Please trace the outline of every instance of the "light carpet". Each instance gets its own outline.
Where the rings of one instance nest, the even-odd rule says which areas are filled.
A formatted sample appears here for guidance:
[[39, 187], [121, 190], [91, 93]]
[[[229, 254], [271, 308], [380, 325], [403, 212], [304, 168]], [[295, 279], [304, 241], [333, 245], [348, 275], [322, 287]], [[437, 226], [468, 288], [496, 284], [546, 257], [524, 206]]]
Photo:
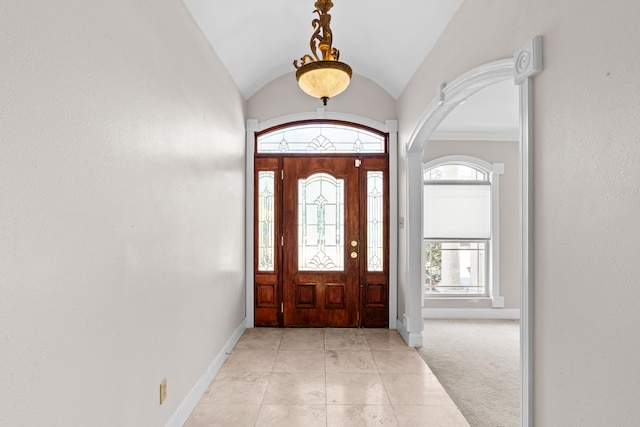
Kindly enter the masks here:
[[519, 322], [511, 320], [454, 320], [426, 319], [424, 329], [424, 347], [418, 351], [472, 427], [515, 427], [519, 425], [520, 385], [519, 334]]

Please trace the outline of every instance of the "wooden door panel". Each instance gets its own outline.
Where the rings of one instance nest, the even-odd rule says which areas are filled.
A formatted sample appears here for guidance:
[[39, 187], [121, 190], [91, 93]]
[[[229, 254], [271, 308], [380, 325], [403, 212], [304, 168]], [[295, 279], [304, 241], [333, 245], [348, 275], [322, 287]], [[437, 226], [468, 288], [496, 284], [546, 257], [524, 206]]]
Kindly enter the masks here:
[[386, 304], [387, 297], [386, 292], [386, 285], [383, 283], [376, 284], [364, 284], [364, 308], [384, 308]]
[[292, 284], [295, 289], [295, 308], [300, 309], [316, 309], [316, 300], [317, 302], [316, 294], [317, 292], [315, 283], [294, 283]]
[[275, 283], [268, 284], [260, 283], [256, 283], [256, 307], [261, 308], [273, 308], [277, 307], [277, 292]]
[[346, 306], [346, 283], [327, 283], [325, 287], [325, 309], [344, 309]]
[[353, 158], [298, 158], [284, 158], [283, 166], [284, 172], [284, 252], [286, 253], [283, 278], [284, 316], [284, 326], [357, 326], [359, 305], [359, 260], [350, 257], [351, 250], [344, 242], [359, 238], [359, 219], [358, 172]]
[[[388, 162], [387, 156], [369, 157], [340, 157], [280, 156], [276, 158], [255, 158], [255, 218], [254, 274], [255, 326], [341, 326], [388, 327], [388, 292], [389, 230], [388, 213], [389, 209]], [[328, 269], [313, 272], [298, 268], [298, 178], [306, 179], [320, 172], [344, 181], [344, 233], [331, 237], [342, 245], [339, 253], [311, 255], [303, 252], [303, 262], [318, 266], [331, 266], [327, 259], [339, 258], [339, 272]], [[266, 253], [262, 244], [265, 240], [264, 222], [259, 222], [259, 206], [264, 206], [264, 182], [259, 186], [259, 175], [264, 178], [266, 173], [273, 182], [273, 228], [266, 234], [273, 242], [271, 253]], [[384, 248], [370, 249], [370, 226], [367, 216], [371, 211], [372, 202], [368, 196], [382, 191], [384, 215], [382, 233], [377, 230], [374, 241], [384, 241]], [[372, 192], [368, 178], [371, 171], [378, 175], [379, 188]], [[356, 167], [356, 158], [360, 163], [360, 167]], [[355, 253], [356, 258], [351, 258], [351, 252]]]

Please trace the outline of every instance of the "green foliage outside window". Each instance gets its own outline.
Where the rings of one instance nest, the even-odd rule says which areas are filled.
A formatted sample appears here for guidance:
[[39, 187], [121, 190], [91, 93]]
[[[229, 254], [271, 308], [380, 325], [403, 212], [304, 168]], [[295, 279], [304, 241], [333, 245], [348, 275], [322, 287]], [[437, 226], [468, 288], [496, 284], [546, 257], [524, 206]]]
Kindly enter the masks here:
[[425, 264], [426, 282], [427, 288], [432, 289], [441, 281], [442, 269], [442, 242], [430, 242], [426, 243], [425, 252]]

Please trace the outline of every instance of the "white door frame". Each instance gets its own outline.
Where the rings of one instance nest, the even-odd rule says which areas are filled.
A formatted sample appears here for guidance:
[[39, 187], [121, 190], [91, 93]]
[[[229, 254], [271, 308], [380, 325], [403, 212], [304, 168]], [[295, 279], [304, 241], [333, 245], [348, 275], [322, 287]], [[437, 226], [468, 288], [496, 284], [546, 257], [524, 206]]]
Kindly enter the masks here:
[[409, 346], [422, 347], [422, 288], [424, 281], [424, 259], [422, 252], [423, 167], [422, 162], [424, 151], [431, 135], [444, 118], [463, 101], [483, 88], [510, 78], [519, 86], [520, 105], [519, 110], [520, 132], [519, 144], [521, 197], [521, 230], [522, 234], [521, 267], [521, 426], [528, 427], [533, 425], [532, 411], [533, 383], [532, 330], [533, 326], [532, 297], [533, 286], [532, 217], [533, 208], [532, 187], [533, 182], [532, 145], [533, 140], [532, 125], [533, 121], [532, 106], [532, 77], [542, 71], [541, 36], [536, 36], [511, 58], [490, 62], [471, 69], [448, 84], [442, 84], [438, 95], [425, 110], [405, 146], [406, 200], [406, 241], [407, 259], [404, 263], [406, 282], [404, 288], [406, 313], [401, 313], [403, 320], [398, 329]]
[[275, 126], [298, 121], [323, 119], [349, 122], [369, 127], [389, 135], [388, 145], [389, 163], [389, 203], [390, 207], [389, 216], [389, 329], [396, 329], [397, 310], [398, 232], [396, 228], [398, 213], [397, 120], [387, 120], [382, 123], [360, 116], [342, 113], [328, 112], [322, 107], [313, 112], [287, 115], [261, 122], [255, 119], [246, 119], [246, 170], [245, 174], [246, 188], [245, 215], [245, 230], [246, 235], [245, 246], [246, 319], [246, 328], [253, 328], [255, 324], [254, 289], [254, 250], [254, 150], [256, 133]]

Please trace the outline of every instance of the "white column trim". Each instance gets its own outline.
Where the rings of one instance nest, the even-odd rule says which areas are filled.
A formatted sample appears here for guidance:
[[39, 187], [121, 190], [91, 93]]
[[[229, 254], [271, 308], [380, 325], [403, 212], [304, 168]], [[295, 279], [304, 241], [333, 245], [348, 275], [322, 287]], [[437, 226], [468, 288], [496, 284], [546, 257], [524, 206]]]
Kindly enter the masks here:
[[[424, 296], [423, 285], [425, 281], [423, 263], [423, 238], [424, 234], [422, 216], [424, 191], [423, 190], [423, 177], [422, 152], [407, 152], [405, 158], [407, 201], [406, 219], [405, 226], [406, 230], [407, 258], [404, 266], [406, 270], [405, 309], [404, 326], [408, 333], [422, 334], [423, 324], [421, 309]], [[419, 343], [418, 347], [422, 347], [422, 338]], [[418, 340], [413, 338], [412, 343]], [[414, 346], [408, 341], [409, 345]]]
[[423, 347], [423, 340], [422, 331], [418, 332], [409, 332], [405, 327], [405, 323], [407, 323], [406, 318], [402, 320], [398, 319], [397, 324], [397, 329], [401, 336], [409, 347]]
[[389, 155], [389, 203], [390, 207], [389, 218], [389, 314], [389, 329], [396, 329], [398, 286], [398, 211], [398, 139], [398, 127], [397, 120], [387, 120], [385, 123], [386, 131], [389, 135], [389, 145], [388, 149]]
[[534, 426], [533, 405], [533, 289], [534, 278], [533, 273], [533, 120], [533, 77], [542, 71], [542, 37], [538, 35], [530, 41], [514, 55], [515, 69], [515, 82], [519, 84], [520, 96], [519, 120], [520, 124], [521, 198], [522, 261], [521, 324], [521, 411], [521, 427], [527, 427]]
[[491, 227], [491, 240], [490, 244], [491, 256], [491, 268], [490, 272], [491, 276], [490, 285], [491, 283], [490, 294], [492, 302], [492, 308], [504, 308], [504, 298], [500, 293], [500, 238], [500, 185], [500, 177], [504, 172], [504, 163], [494, 163], [490, 174], [491, 188], [491, 208], [492, 212], [491, 217], [492, 222]]
[[258, 128], [258, 120], [254, 119], [246, 119], [246, 150], [245, 183], [245, 286], [246, 304], [245, 309], [246, 325], [249, 329], [255, 327], [254, 306], [254, 244], [253, 240], [254, 206], [254, 156], [255, 134]]

